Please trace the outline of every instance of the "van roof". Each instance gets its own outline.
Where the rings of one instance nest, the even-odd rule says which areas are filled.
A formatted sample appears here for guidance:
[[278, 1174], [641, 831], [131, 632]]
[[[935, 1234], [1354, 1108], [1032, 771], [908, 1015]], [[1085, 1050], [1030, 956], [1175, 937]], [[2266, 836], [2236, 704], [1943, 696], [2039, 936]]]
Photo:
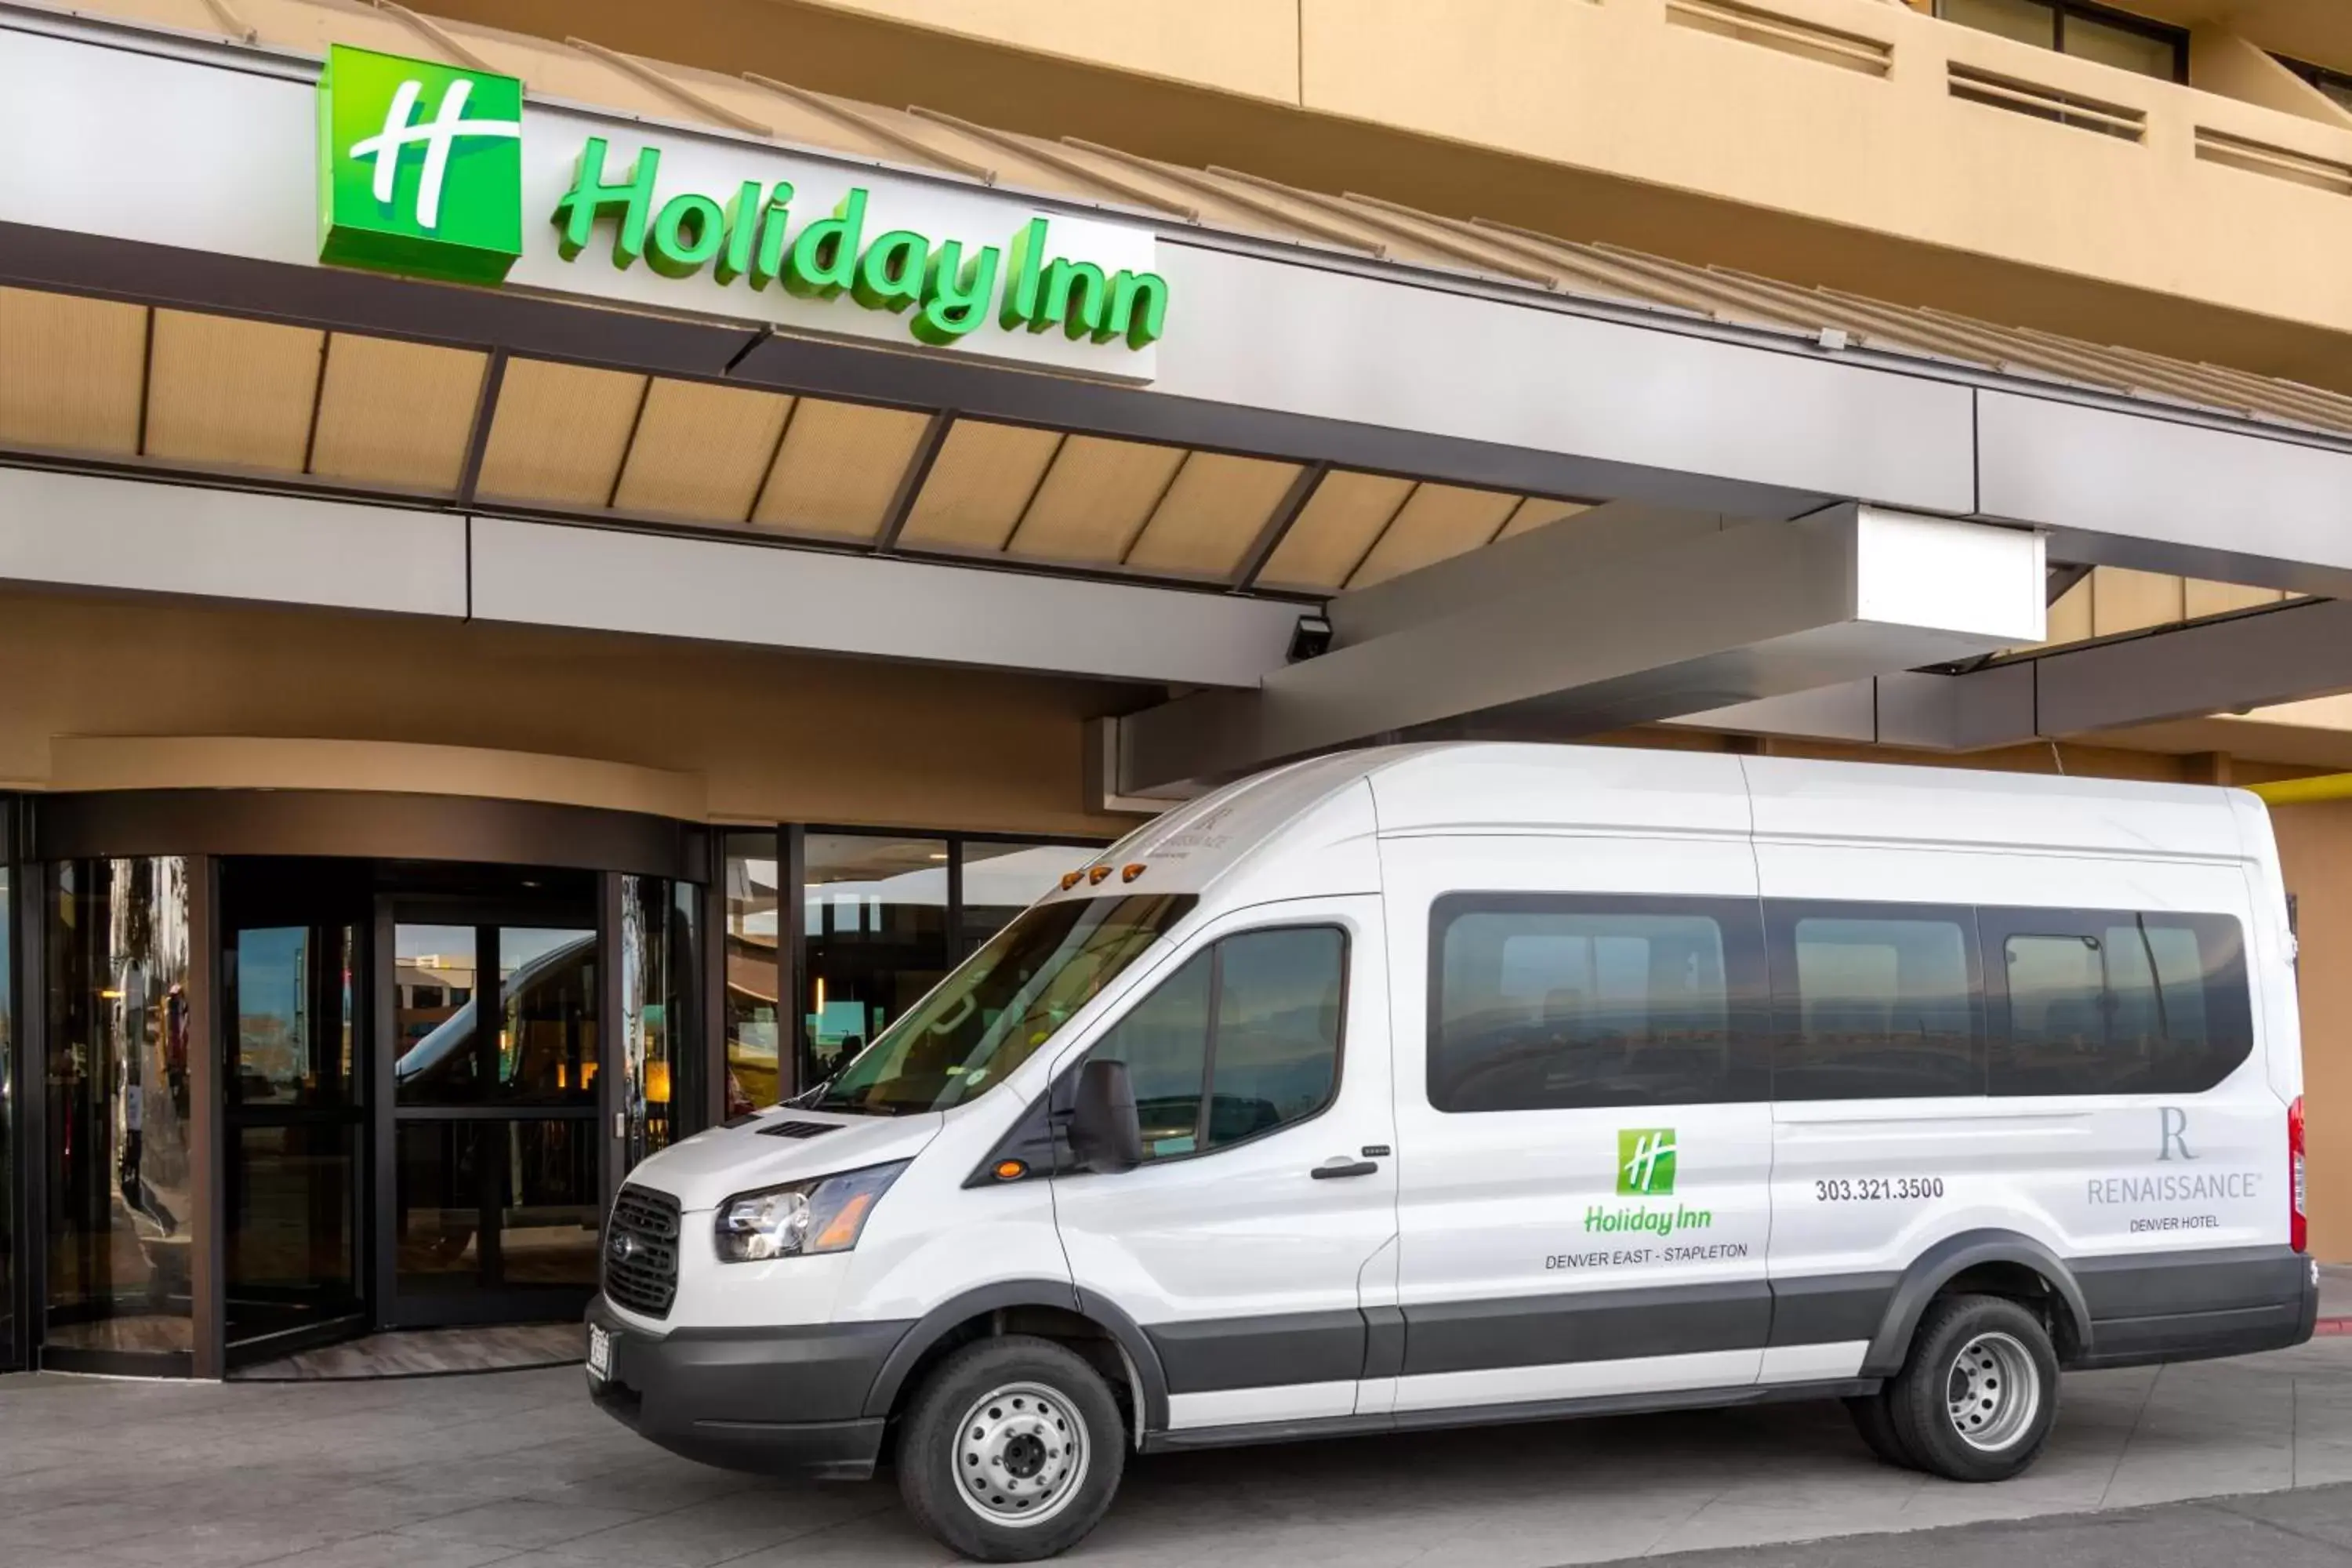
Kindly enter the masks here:
[[2242, 860], [2250, 854], [2228, 791], [2220, 787], [2006, 773], [1965, 767], [1925, 767], [1625, 748], [1495, 742], [1445, 742], [1380, 748], [1321, 757], [1275, 769], [1169, 811], [1105, 855], [1107, 864], [1150, 864], [1155, 885], [1202, 889], [1319, 806], [1366, 783], [1379, 837], [1451, 833], [1611, 833], [1684, 837], [1758, 835], [1813, 842], [1955, 845], [1996, 849], [2084, 852], [2147, 858]]

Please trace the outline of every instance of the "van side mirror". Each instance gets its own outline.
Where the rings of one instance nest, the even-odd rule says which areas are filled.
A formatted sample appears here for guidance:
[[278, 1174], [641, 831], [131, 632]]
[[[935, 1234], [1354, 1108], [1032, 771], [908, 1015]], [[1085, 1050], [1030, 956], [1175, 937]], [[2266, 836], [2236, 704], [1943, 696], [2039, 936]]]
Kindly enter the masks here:
[[1139, 1114], [1127, 1063], [1114, 1060], [1088, 1060], [1080, 1068], [1067, 1134], [1070, 1148], [1079, 1168], [1099, 1173], [1118, 1173], [1136, 1168], [1144, 1159]]

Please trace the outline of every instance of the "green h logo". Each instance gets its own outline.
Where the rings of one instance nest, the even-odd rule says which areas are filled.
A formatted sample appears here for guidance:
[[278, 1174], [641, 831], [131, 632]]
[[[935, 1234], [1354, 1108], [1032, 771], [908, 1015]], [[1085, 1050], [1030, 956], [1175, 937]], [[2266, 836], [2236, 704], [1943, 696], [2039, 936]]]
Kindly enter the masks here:
[[1617, 1193], [1623, 1195], [1649, 1196], [1672, 1194], [1675, 1189], [1677, 1152], [1673, 1129], [1621, 1130], [1618, 1135]]
[[499, 282], [521, 253], [521, 84], [517, 79], [333, 45], [319, 87], [321, 260], [478, 284]]

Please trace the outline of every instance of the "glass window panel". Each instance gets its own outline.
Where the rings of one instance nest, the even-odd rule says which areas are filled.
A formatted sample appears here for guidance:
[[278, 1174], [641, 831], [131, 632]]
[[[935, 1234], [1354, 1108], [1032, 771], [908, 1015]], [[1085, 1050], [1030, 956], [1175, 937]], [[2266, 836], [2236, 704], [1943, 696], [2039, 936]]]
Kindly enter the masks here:
[[351, 965], [357, 932], [349, 927], [289, 926], [239, 930], [235, 933], [226, 971], [228, 1009], [234, 1023], [234, 1059], [226, 1088], [231, 1103], [242, 1106], [332, 1106], [347, 1103], [352, 1094], [356, 1033]]
[[499, 1164], [500, 1206], [498, 1241], [500, 1280], [509, 1287], [593, 1286], [598, 1279], [600, 1206], [595, 1121], [575, 1120], [506, 1120], [488, 1125], [488, 1136]]
[[2010, 1008], [2008, 1066], [2016, 1081], [2055, 1087], [2092, 1069], [2105, 1045], [2102, 963], [2099, 943], [2089, 936], [2012, 935], [2005, 942]]
[[485, 1088], [476, 1040], [475, 993], [478, 971], [478, 931], [472, 926], [400, 924], [394, 930], [394, 1030], [398, 1053], [395, 1068], [396, 1100], [402, 1104], [449, 1104], [478, 1102]]
[[1437, 1037], [1428, 1070], [1432, 1101], [1440, 1110], [1475, 1111], [1721, 1101], [1733, 1094], [1737, 1040], [1727, 930], [1747, 929], [1752, 952], [1753, 904], [1720, 909], [1680, 900], [1674, 908], [1597, 908], [1587, 899], [1574, 907], [1463, 907], [1445, 916], [1439, 980]]
[[811, 1083], [829, 1077], [929, 991], [950, 967], [947, 886], [949, 847], [946, 839], [809, 832], [803, 838], [806, 877], [803, 897], [807, 986], [802, 1005], [810, 1057], [803, 1068]]
[[941, 1110], [970, 1100], [1002, 1081], [1041, 1047], [1109, 982], [1142, 955], [1196, 905], [1193, 895], [1161, 895], [1059, 900], [1024, 912], [830, 1083], [810, 1104], [868, 1114], [896, 1114]]
[[1090, 864], [1100, 852], [1097, 847], [1060, 843], [1009, 843], [964, 841], [961, 846], [962, 912], [959, 926], [965, 952], [976, 947], [1003, 927], [1022, 910], [1057, 887], [1064, 874]]
[[780, 878], [778, 837], [774, 832], [730, 832], [724, 837], [726, 1109], [730, 1117], [776, 1102], [782, 1091], [779, 996]]
[[47, 910], [50, 1048], [46, 1074], [49, 1252], [47, 1318], [48, 1342], [58, 1347], [184, 1355], [191, 1352], [190, 1259], [193, 1173], [190, 1112], [189, 883], [186, 861], [176, 858], [65, 861], [55, 868]]
[[1775, 1097], [1784, 1099], [1927, 1097], [1983, 1094], [1986, 1086], [1978, 1037], [1972, 965], [1972, 919], [1967, 911], [1908, 910], [1881, 914], [1805, 915], [1801, 906], [1777, 906], [1772, 915], [1777, 935], [1790, 961], [1780, 1000], [1782, 1043], [1774, 1079]]
[[338, 1315], [356, 1309], [354, 1158], [358, 1129], [347, 1121], [304, 1119], [277, 1125], [247, 1125], [230, 1129], [225, 1167], [227, 1185], [226, 1209], [226, 1324], [232, 1342]]
[[14, 942], [12, 921], [13, 878], [9, 868], [0, 865], [0, 1370], [16, 1364], [24, 1350], [15, 1314], [18, 1258], [15, 1229], [16, 1137], [14, 1066], [16, 1053], [12, 984]]
[[649, 1152], [701, 1130], [709, 1121], [705, 1091], [709, 1064], [702, 1012], [707, 1004], [704, 981], [703, 931], [707, 922], [702, 886], [683, 881], [669, 884], [668, 945], [664, 1007], [668, 1055], [649, 1068], [645, 1089], [655, 1123]]
[[623, 1110], [626, 1132], [625, 1163], [629, 1165], [667, 1146], [679, 1134], [680, 1116], [689, 1114], [687, 1057], [695, 1032], [696, 968], [693, 940], [696, 889], [689, 884], [625, 875], [622, 879], [621, 961]]
[[1212, 1150], [1235, 1143], [1317, 1115], [1328, 1102], [1337, 1084], [1346, 955], [1345, 935], [1334, 928], [1297, 928], [1254, 932], [1227, 939], [1218, 945], [1220, 965], [1208, 1143]]
[[483, 1242], [483, 1183], [488, 1141], [503, 1132], [505, 1123], [495, 1121], [409, 1121], [397, 1123], [394, 1243], [398, 1291], [404, 1294], [472, 1290], [481, 1283]]
[[596, 1007], [596, 934], [592, 929], [507, 927], [498, 931], [499, 1025], [494, 1047], [500, 1099], [539, 1104], [595, 1104], [594, 1081], [599, 1068]]
[[1090, 1058], [1125, 1062], [1129, 1067], [1147, 1159], [1167, 1158], [1196, 1152], [1202, 1085], [1207, 1067], [1212, 954], [1204, 950], [1129, 1010], [1089, 1051]]
[[2211, 1087], [2233, 1071], [2252, 1049], [2251, 1007], [2237, 921], [2225, 916], [1996, 910], [1986, 916], [2008, 932], [2000, 942], [2007, 992], [2006, 1037], [1990, 1082], [1994, 1094], [2195, 1093]]
[[2047, 0], [1938, 0], [1937, 15], [1955, 23], [2045, 47], [2056, 47], [2056, 10]]
[[2071, 11], [2064, 19], [2062, 47], [2066, 54], [2165, 80], [2175, 80], [2179, 69], [2179, 46], [2172, 37], [2150, 34]]

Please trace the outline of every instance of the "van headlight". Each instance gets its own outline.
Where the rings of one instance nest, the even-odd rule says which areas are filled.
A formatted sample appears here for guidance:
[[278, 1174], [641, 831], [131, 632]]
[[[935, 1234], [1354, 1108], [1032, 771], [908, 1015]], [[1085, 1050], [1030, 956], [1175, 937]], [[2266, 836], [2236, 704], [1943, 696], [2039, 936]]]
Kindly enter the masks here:
[[738, 1194], [719, 1206], [715, 1224], [716, 1252], [722, 1262], [743, 1262], [845, 1251], [855, 1247], [872, 1208], [908, 1163], [903, 1161]]

